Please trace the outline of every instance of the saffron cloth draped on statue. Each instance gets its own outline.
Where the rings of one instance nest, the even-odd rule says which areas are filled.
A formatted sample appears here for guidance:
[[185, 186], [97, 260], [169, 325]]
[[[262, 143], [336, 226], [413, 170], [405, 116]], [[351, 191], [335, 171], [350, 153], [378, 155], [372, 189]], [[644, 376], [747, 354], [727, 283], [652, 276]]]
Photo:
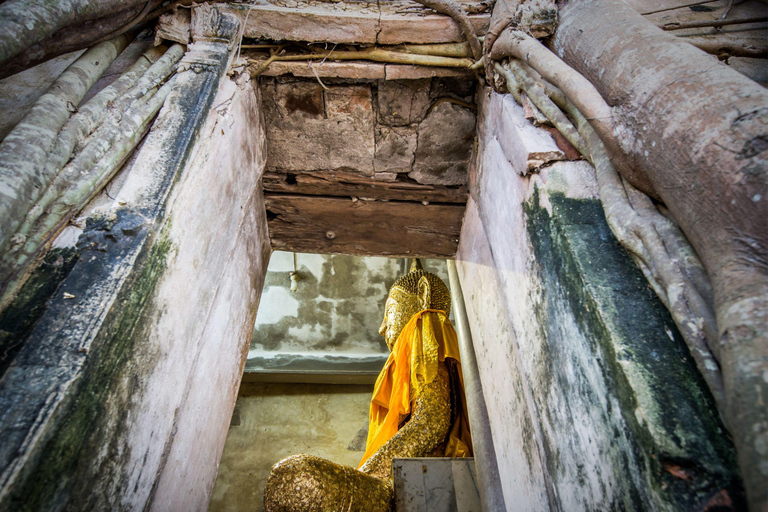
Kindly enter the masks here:
[[456, 373], [460, 385], [450, 387], [459, 395], [450, 400], [458, 405], [452, 413], [453, 420], [445, 448], [445, 457], [472, 457], [472, 450], [460, 362], [457, 334], [444, 311], [427, 309], [415, 314], [401, 332], [376, 382], [370, 407], [367, 445], [360, 466], [384, 444], [397, 433], [402, 419], [411, 413], [412, 402], [419, 395], [422, 386], [432, 382], [438, 376], [438, 364], [450, 358], [455, 361]]

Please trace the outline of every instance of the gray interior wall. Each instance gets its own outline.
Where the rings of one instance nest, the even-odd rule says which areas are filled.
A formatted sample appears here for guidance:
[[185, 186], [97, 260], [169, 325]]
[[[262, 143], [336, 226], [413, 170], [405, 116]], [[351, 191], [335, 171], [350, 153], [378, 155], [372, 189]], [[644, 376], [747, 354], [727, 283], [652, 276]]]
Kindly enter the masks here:
[[[252, 373], [311, 372], [316, 374], [326, 372], [334, 374], [364, 372], [372, 379], [378, 374], [388, 354], [388, 350], [378, 330], [383, 317], [384, 305], [390, 287], [404, 271], [405, 260], [400, 258], [361, 257], [341, 255], [296, 254], [296, 273], [299, 279], [295, 291], [291, 291], [291, 274], [294, 270], [294, 253], [275, 251], [271, 257], [265, 282], [262, 299], [256, 319], [246, 371]], [[448, 283], [445, 261], [424, 259], [422, 263], [425, 269], [438, 275]]]
[[372, 391], [372, 386], [361, 386], [272, 383], [242, 383], [228, 434], [209, 508], [209, 512], [261, 512], [263, 508], [263, 492], [266, 479], [272, 466], [281, 459], [299, 453], [310, 454], [353, 467], [357, 466], [363, 456], [367, 432], [368, 408]]

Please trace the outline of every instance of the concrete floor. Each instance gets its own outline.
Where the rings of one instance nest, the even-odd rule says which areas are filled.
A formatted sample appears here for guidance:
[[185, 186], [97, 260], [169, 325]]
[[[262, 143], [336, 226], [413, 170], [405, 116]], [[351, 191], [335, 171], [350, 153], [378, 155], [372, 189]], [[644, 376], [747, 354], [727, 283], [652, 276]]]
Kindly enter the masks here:
[[307, 453], [355, 467], [363, 455], [367, 429], [368, 406], [373, 386], [301, 384], [247, 383], [242, 384], [227, 438], [209, 508], [209, 512], [261, 512], [263, 505], [262, 501], [264, 485], [272, 465], [283, 458], [296, 453]]

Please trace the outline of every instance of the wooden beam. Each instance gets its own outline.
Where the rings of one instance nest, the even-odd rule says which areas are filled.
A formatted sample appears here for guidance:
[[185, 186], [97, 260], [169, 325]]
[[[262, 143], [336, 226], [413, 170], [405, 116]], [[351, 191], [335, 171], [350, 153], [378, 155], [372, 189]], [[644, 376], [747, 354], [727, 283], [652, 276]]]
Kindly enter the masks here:
[[278, 250], [313, 253], [332, 253], [374, 256], [407, 257], [452, 257], [456, 252], [465, 206], [461, 204], [424, 204], [413, 202], [354, 201], [335, 197], [317, 197], [265, 193], [265, 200], [269, 231], [273, 249]]
[[[396, 45], [404, 43], [422, 44], [459, 42], [465, 40], [455, 22], [449, 16], [439, 15], [415, 2], [407, 2], [408, 5], [371, 4], [359, 6], [352, 2], [345, 3], [343, 9], [339, 9], [339, 4], [322, 2], [310, 5], [303, 2], [295, 7], [286, 7], [269, 1], [259, 4], [228, 4], [231, 10], [238, 13], [245, 22], [243, 34], [245, 38], [261, 40], [323, 42], [345, 44], [365, 44]], [[477, 35], [485, 35], [491, 14], [486, 13], [470, 14], [469, 19]]]
[[[468, 69], [390, 64], [365, 61], [327, 61], [323, 63], [302, 61], [273, 61], [261, 75], [266, 76], [273, 76], [292, 75], [296, 77], [317, 78], [344, 78], [358, 80], [377, 80], [384, 79], [388, 80], [419, 79], [437, 77], [456, 77], [474, 79], [474, 72]], [[259, 59], [246, 49], [243, 53], [253, 71], [267, 58], [262, 53]]]
[[266, 192], [270, 192], [316, 196], [334, 196], [350, 198], [380, 199], [406, 201], [446, 203], [466, 203], [468, 196], [467, 186], [454, 187], [420, 184], [413, 181], [381, 181], [352, 172], [334, 171], [312, 171], [314, 172], [290, 173], [265, 172], [263, 176], [263, 187]]

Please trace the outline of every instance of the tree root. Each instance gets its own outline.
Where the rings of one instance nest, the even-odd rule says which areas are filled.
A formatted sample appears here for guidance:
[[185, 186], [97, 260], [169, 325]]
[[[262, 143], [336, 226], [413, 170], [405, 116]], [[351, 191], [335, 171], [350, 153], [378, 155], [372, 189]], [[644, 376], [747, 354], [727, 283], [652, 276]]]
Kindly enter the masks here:
[[547, 81], [557, 86], [589, 121], [591, 125], [602, 139], [613, 137], [615, 126], [613, 122], [611, 110], [595, 87], [585, 78], [575, 71], [537, 40], [521, 31], [513, 30], [506, 30], [497, 40], [490, 53], [490, 58], [496, 61], [511, 57], [526, 63], [538, 72]]
[[741, 57], [760, 58], [764, 59], [768, 58], [768, 46], [753, 46], [749, 45], [741, 46], [736, 46], [730, 43], [710, 37], [705, 38], [695, 35], [678, 35], [690, 44], [710, 54], [715, 55], [721, 60], [728, 57]]
[[[661, 214], [649, 198], [621, 177], [613, 167], [602, 141], [581, 112], [564, 92], [545, 80], [525, 63], [514, 61], [507, 66], [496, 64], [496, 70], [507, 79], [508, 88], [517, 99], [523, 90], [533, 102], [561, 132], [595, 167], [600, 195], [610, 229], [636, 262], [661, 300], [669, 310], [711, 392], [720, 410], [725, 411], [725, 396], [719, 364], [711, 348], [717, 345], [718, 336], [711, 298], [712, 292], [702, 266], [687, 240], [673, 222]], [[593, 105], [598, 110], [608, 109], [607, 105]], [[566, 84], [577, 82], [579, 78], [571, 78]]]
[[114, 40], [97, 45], [86, 52], [64, 71], [24, 118], [6, 137], [0, 145], [0, 253], [4, 252], [11, 240], [12, 235], [20, 225], [25, 214], [39, 197], [47, 184], [43, 172], [48, 153], [53, 147], [60, 131], [87, 92], [110, 64], [128, 44], [127, 38], [120, 36]]
[[[7, 0], [0, 3], [0, 63], [6, 65], [10, 59], [20, 55], [34, 45], [38, 45], [38, 50], [29, 52], [29, 58], [36, 59], [47, 48], [56, 51], [55, 41], [57, 35], [64, 38], [59, 55], [73, 50], [96, 45], [96, 40], [128, 22], [136, 15], [135, 7], [146, 4], [147, 0], [60, 0], [53, 2], [42, 2], [35, 0]], [[85, 40], [76, 30], [78, 24], [81, 28], [88, 27], [90, 32], [96, 32]], [[76, 39], [82, 42], [75, 48], [67, 47], [67, 39], [71, 45]], [[122, 21], [116, 25], [111, 22], [117, 17]], [[45, 58], [52, 58], [54, 54], [49, 54]], [[29, 26], [30, 20], [34, 20], [33, 25]], [[125, 14], [131, 18], [125, 19]]]
[[381, 48], [408, 54], [428, 55], [444, 57], [463, 58], [473, 58], [474, 56], [471, 48], [468, 42], [462, 42], [460, 43], [417, 44], [404, 44], [389, 48]]
[[665, 24], [660, 26], [661, 29], [667, 31], [696, 28], [701, 28], [712, 27], [717, 28], [730, 25], [742, 24], [759, 23], [768, 21], [768, 17], [755, 17], [740, 19], [725, 20], [724, 18], [727, 12], [720, 21], [689, 22], [684, 23], [678, 22], [674, 22]]
[[483, 53], [482, 46], [471, 24], [467, 15], [462, 9], [460, 5], [458, 5], [451, 0], [415, 0], [419, 3], [442, 14], [449, 16], [456, 22], [471, 48], [473, 56], [476, 61], [482, 57]]
[[257, 68], [250, 73], [252, 77], [258, 76], [266, 70], [273, 61], [299, 61], [322, 60], [338, 61], [353, 60], [363, 60], [388, 63], [438, 67], [449, 67], [469, 69], [475, 64], [471, 59], [439, 56], [432, 53], [421, 54], [417, 53], [384, 49], [375, 47], [354, 51], [324, 51], [313, 53], [280, 55], [281, 47], [277, 49], [271, 49], [269, 58], [259, 64]]
[[151, 49], [143, 54], [132, 67], [113, 83], [105, 88], [92, 98], [69, 119], [60, 132], [53, 149], [49, 155], [44, 170], [44, 176], [49, 177], [60, 171], [70, 158], [78, 143], [92, 133], [102, 122], [108, 111], [107, 106], [132, 87], [150, 66], [161, 57], [167, 48], [163, 47]]
[[666, 12], [672, 10], [676, 10], [715, 2], [720, 0], [705, 0], [701, 1], [678, 5], [672, 7], [668, 7], [645, 12], [641, 13], [641, 15], [648, 15], [662, 12]]
[[162, 50], [151, 49], [117, 80], [94, 97], [66, 123], [47, 161], [47, 173], [55, 177], [35, 204], [29, 211], [14, 236], [14, 244], [0, 258], [0, 281], [4, 283], [0, 300], [0, 308], [8, 303], [25, 280], [33, 263], [44, 251], [58, 232], [112, 177], [139, 142], [160, 108], [171, 87], [170, 82], [160, 87], [174, 71], [184, 52], [184, 45], [174, 45], [162, 55]]

